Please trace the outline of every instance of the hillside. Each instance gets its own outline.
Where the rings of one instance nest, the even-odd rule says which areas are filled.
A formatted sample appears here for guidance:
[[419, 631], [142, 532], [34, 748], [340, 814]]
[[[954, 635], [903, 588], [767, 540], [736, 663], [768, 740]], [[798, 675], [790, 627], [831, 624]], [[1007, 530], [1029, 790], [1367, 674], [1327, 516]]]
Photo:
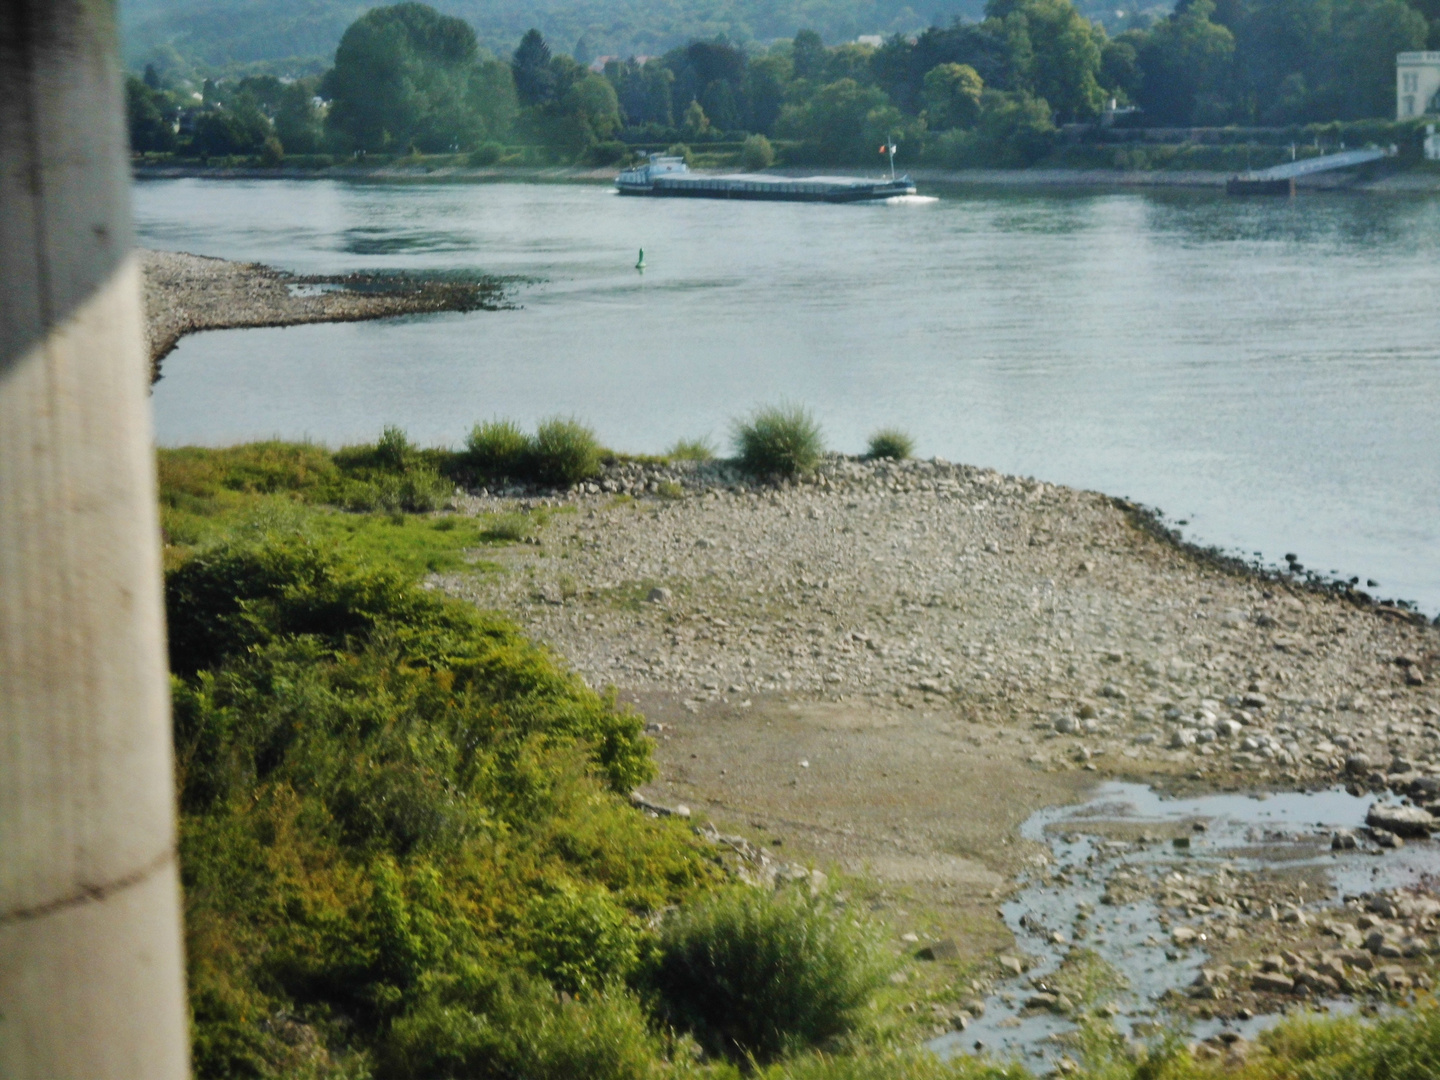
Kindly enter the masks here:
[[[722, 34], [739, 43], [793, 36], [799, 28], [816, 29], [828, 44], [854, 39], [858, 35], [916, 31], [932, 23], [949, 23], [957, 14], [976, 19], [982, 14], [983, 0], [940, 0], [915, 7], [906, 0], [533, 0], [434, 0], [435, 8], [464, 18], [474, 26], [483, 45], [497, 54], [508, 54], [528, 27], [537, 26], [560, 51], [588, 54], [656, 54], [695, 38], [710, 38]], [[329, 60], [344, 29], [362, 12], [376, 4], [353, 0], [122, 0], [121, 11], [127, 61], [140, 66], [170, 45], [187, 62], [210, 68], [299, 58]], [[1105, 9], [1131, 6], [1131, 0]]]

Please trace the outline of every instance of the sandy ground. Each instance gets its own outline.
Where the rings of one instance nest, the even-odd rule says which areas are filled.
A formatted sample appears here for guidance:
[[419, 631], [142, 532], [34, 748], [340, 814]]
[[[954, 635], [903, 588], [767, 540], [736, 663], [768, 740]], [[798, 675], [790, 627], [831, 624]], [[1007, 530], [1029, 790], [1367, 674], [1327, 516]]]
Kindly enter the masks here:
[[259, 264], [234, 262], [182, 253], [145, 250], [141, 252], [147, 316], [147, 338], [153, 378], [159, 379], [161, 362], [184, 335], [205, 330], [364, 320], [421, 312], [466, 311], [503, 305], [501, 284], [494, 281], [435, 279], [397, 275], [297, 276]]

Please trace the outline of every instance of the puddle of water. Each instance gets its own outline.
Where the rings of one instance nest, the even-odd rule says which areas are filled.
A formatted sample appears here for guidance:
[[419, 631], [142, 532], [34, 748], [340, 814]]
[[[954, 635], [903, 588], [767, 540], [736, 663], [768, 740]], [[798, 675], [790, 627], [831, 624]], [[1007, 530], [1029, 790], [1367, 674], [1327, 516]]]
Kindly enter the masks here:
[[334, 292], [340, 292], [351, 291], [344, 284], [324, 282], [326, 283], [288, 283], [287, 288], [290, 296], [296, 298], [311, 298]]
[[[1047, 871], [1022, 878], [1022, 891], [1000, 909], [1016, 940], [1016, 951], [1035, 961], [1023, 977], [1003, 983], [986, 1002], [985, 1013], [962, 1032], [951, 1032], [929, 1044], [943, 1058], [974, 1050], [1039, 1066], [1071, 1051], [1057, 1038], [1076, 1028], [1064, 1015], [1024, 1008], [1026, 1002], [1060, 967], [1073, 942], [1093, 951], [1129, 984], [1110, 998], [1115, 1028], [1129, 1037], [1143, 1032], [1146, 1024], [1175, 1024], [1201, 1040], [1228, 1028], [1248, 1038], [1280, 1018], [1275, 1014], [1243, 1021], [1195, 1020], [1165, 1015], [1158, 1002], [1170, 990], [1190, 986], [1208, 958], [1204, 928], [1192, 948], [1176, 948], [1169, 930], [1188, 921], [1171, 910], [1172, 926], [1161, 925], [1161, 908], [1147, 896], [1130, 903], [1101, 904], [1111, 881], [1138, 880], [1151, 892], [1169, 875], [1182, 874], [1193, 888], [1193, 879], [1277, 868], [1321, 867], [1332, 890], [1309, 907], [1338, 905], [1346, 895], [1410, 886], [1440, 869], [1440, 851], [1433, 842], [1412, 843], [1381, 858], [1366, 850], [1333, 852], [1329, 843], [1334, 830], [1362, 828], [1374, 795], [1353, 796], [1342, 790], [1262, 795], [1219, 794], [1189, 799], [1165, 799], [1144, 785], [1110, 782], [1083, 805], [1041, 809], [1021, 827], [1023, 838], [1048, 845], [1052, 855]], [[1335, 1013], [1355, 1008], [1348, 1000], [1324, 1003]], [[1180, 835], [1185, 848], [1171, 842]]]

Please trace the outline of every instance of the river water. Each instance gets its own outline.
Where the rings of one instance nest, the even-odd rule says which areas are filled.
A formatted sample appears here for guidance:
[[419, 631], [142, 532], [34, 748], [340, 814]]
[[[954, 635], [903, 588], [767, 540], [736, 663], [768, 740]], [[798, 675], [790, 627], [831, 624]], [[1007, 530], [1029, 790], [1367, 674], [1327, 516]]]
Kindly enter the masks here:
[[142, 244], [323, 273], [362, 269], [463, 269], [523, 277], [517, 311], [417, 317], [374, 323], [218, 332], [187, 339], [167, 360], [153, 399], [161, 444], [222, 444], [272, 435], [340, 443], [373, 438], [386, 422], [402, 425], [420, 442], [458, 444], [477, 419], [577, 414], [609, 445], [632, 452], [658, 452], [677, 439], [708, 436], [724, 450], [731, 420], [757, 404], [787, 398], [811, 407], [835, 449], [860, 451], [870, 430], [896, 424], [914, 434], [919, 452], [1121, 495], [1164, 509], [1190, 538], [1274, 561], [1289, 551], [1312, 569], [1378, 580], [1373, 592], [1440, 609], [1440, 200], [1309, 193], [1292, 200], [1233, 199], [1207, 192], [930, 190], [938, 198], [859, 206], [622, 199], [600, 185], [289, 182], [172, 180], [136, 184], [136, 217]]

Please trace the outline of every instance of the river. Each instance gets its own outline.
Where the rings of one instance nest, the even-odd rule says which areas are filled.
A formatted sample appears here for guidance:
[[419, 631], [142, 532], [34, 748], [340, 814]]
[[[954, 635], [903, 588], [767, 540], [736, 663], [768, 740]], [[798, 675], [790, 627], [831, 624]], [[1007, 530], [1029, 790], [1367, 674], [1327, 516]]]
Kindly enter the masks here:
[[465, 269], [521, 277], [515, 311], [196, 335], [167, 359], [153, 398], [160, 444], [220, 444], [275, 435], [337, 444], [370, 439], [392, 422], [422, 442], [458, 445], [477, 419], [576, 414], [619, 450], [656, 453], [678, 439], [709, 436], [723, 451], [732, 419], [758, 404], [788, 398], [811, 407], [834, 448], [858, 453], [872, 429], [893, 424], [912, 432], [920, 452], [1128, 497], [1163, 509], [1191, 539], [1274, 561], [1291, 552], [1311, 569], [1378, 581], [1372, 592], [1440, 609], [1440, 199], [1306, 193], [1295, 199], [1230, 199], [1212, 192], [935, 189], [936, 199], [862, 206], [625, 199], [599, 185], [181, 180], [139, 182], [134, 191], [141, 243], [322, 274], [359, 269]]

